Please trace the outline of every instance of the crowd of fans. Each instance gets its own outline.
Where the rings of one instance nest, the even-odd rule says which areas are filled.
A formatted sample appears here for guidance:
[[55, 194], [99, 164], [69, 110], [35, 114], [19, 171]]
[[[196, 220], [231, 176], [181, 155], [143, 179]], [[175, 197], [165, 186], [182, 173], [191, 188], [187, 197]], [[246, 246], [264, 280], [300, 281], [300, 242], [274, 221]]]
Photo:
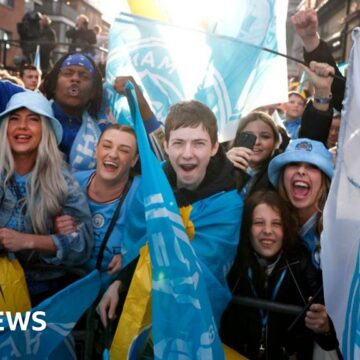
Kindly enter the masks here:
[[[201, 264], [208, 267], [214, 277], [206, 280], [209, 295], [223, 342], [249, 359], [288, 359], [295, 354], [297, 359], [311, 359], [314, 341], [325, 351], [332, 351], [341, 359], [335, 331], [325, 306], [322, 292], [321, 247], [322, 215], [335, 164], [341, 105], [344, 94], [344, 81], [330, 75], [339, 74], [329, 49], [317, 34], [317, 16], [314, 10], [304, 10], [293, 16], [292, 21], [304, 44], [304, 58], [309, 65], [305, 70], [313, 87], [307, 99], [301, 92], [290, 91], [287, 104], [277, 104], [254, 111], [240, 119], [234, 140], [226, 146], [218, 143], [216, 117], [206, 105], [194, 100], [181, 102], [171, 107], [164, 126], [158, 121], [135, 82], [135, 87], [143, 120], [152, 143], [162, 143], [156, 148], [165, 150], [158, 158], [165, 158], [164, 171], [173, 191], [189, 237]], [[130, 127], [113, 124], [100, 110], [103, 97], [102, 77], [93, 58], [92, 45], [96, 43], [95, 31], [88, 29], [88, 20], [82, 15], [76, 20], [76, 28], [66, 32], [75, 48], [52, 65], [49, 61], [50, 46], [42, 54], [42, 67], [47, 75], [43, 78], [40, 70], [33, 66], [22, 67], [19, 79], [2, 71], [0, 89], [0, 254], [18, 260], [24, 269], [33, 307], [74, 280], [55, 268], [60, 265], [79, 267], [89, 271], [97, 267], [102, 270], [102, 297], [97, 308], [104, 327], [118, 318], [119, 292], [126, 293], [136, 268], [140, 250], [146, 243], [145, 211], [136, 136]], [[218, 293], [229, 287], [232, 294], [305, 307], [312, 296], [317, 295], [302, 318], [288, 331], [295, 316], [226, 302], [218, 304]], [[198, 204], [218, 208], [218, 215], [211, 224], [197, 232], [197, 226], [205, 215], [201, 213], [184, 215], [190, 205], [195, 212]], [[46, 16], [33, 14], [30, 20], [39, 24], [37, 35], [48, 41], [55, 41]], [[129, 75], [115, 79], [114, 88], [123, 95], [126, 80], [134, 80]], [[51, 272], [34, 270], [32, 264], [52, 264]], [[36, 49], [23, 47], [24, 54], [31, 60]]]

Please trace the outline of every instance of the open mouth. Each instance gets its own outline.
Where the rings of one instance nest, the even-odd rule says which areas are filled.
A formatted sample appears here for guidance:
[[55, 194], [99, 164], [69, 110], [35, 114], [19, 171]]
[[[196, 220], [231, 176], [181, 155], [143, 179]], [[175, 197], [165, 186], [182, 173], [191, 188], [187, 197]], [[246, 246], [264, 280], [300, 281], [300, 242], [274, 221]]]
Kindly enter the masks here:
[[183, 164], [179, 165], [182, 170], [186, 172], [190, 172], [196, 168], [197, 166], [194, 164]]
[[310, 186], [308, 183], [301, 181], [295, 181], [293, 184], [293, 192], [296, 197], [306, 197], [310, 191]]
[[116, 163], [111, 161], [105, 161], [103, 164], [106, 169], [114, 170], [118, 168], [120, 166]]
[[30, 140], [31, 138], [31, 136], [29, 135], [16, 135], [15, 138], [16, 141], [19, 142], [26, 142]]
[[75, 84], [71, 86], [69, 90], [69, 94], [72, 96], [78, 96], [80, 91], [79, 92], [79, 88], [78, 85]]

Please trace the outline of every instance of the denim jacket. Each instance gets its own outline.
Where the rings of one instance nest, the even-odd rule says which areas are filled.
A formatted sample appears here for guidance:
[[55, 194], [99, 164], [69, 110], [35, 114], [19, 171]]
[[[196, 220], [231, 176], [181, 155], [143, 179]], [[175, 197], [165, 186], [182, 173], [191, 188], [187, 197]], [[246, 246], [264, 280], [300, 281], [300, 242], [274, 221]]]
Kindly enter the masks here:
[[[93, 236], [90, 212], [86, 198], [79, 185], [70, 172], [64, 168], [62, 171], [68, 186], [68, 195], [65, 201], [61, 215], [69, 215], [73, 217], [77, 220], [77, 231], [68, 235], [54, 234], [53, 223], [53, 219], [49, 216], [46, 220], [48, 233], [43, 235], [50, 235], [57, 249], [56, 254], [52, 255], [37, 252], [31, 257], [32, 261], [42, 260], [50, 264], [57, 265], [76, 266], [84, 263], [89, 259], [93, 245]], [[17, 199], [8, 187], [4, 188], [0, 186], [0, 228], [6, 226], [12, 214], [12, 211], [16, 205]], [[24, 219], [25, 233], [33, 234], [34, 230], [31, 224], [30, 218], [25, 212]]]

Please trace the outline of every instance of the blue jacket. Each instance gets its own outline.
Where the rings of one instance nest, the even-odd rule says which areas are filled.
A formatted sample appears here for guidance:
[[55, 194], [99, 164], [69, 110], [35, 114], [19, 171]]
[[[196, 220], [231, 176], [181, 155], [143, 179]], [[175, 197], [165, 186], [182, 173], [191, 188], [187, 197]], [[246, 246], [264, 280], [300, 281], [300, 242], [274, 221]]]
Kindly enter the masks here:
[[300, 126], [301, 126], [301, 118], [296, 118], [298, 119], [290, 120], [286, 120], [284, 121], [284, 125], [291, 139], [297, 139]]
[[0, 80], [0, 113], [4, 111], [8, 102], [12, 96], [13, 95], [19, 92], [25, 91], [25, 89], [11, 82], [6, 80], [2, 80], [1, 82]]
[[[63, 169], [63, 173], [68, 186], [68, 195], [65, 201], [61, 215], [70, 215], [77, 219], [78, 231], [68, 235], [54, 234], [53, 220], [50, 216], [46, 219], [48, 231], [46, 235], [50, 235], [57, 249], [56, 254], [50, 255], [38, 252], [36, 254], [37, 260], [43, 260], [49, 264], [58, 265], [76, 266], [85, 262], [90, 256], [93, 243], [93, 239], [90, 212], [86, 199], [78, 184], [68, 170]], [[13, 209], [16, 207], [17, 199], [8, 187], [4, 188], [0, 186], [0, 228], [5, 227], [13, 213]], [[24, 213], [23, 225], [24, 224], [25, 233], [33, 234], [34, 230], [31, 224], [30, 217]]]

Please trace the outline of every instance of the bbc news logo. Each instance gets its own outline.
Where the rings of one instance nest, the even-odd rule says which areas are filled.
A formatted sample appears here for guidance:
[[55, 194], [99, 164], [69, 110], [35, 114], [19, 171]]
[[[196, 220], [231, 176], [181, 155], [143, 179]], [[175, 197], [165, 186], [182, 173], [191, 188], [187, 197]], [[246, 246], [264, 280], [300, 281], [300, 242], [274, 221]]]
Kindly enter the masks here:
[[[17, 312], [14, 314], [8, 311], [0, 311], [0, 332], [5, 330], [16, 331], [20, 330], [23, 331], [27, 331], [29, 328], [37, 333], [46, 329], [46, 321], [43, 319], [46, 317], [46, 313], [43, 311], [38, 311], [21, 313]], [[8, 322], [6, 327], [3, 326], [6, 324], [5, 319]]]

